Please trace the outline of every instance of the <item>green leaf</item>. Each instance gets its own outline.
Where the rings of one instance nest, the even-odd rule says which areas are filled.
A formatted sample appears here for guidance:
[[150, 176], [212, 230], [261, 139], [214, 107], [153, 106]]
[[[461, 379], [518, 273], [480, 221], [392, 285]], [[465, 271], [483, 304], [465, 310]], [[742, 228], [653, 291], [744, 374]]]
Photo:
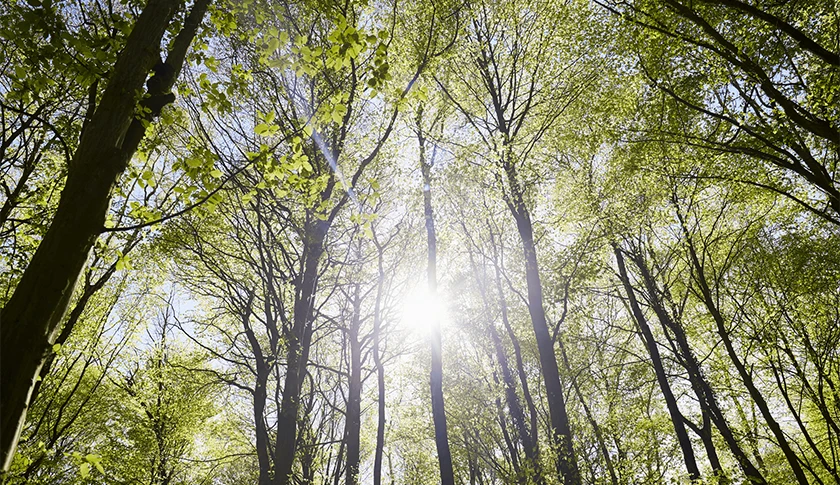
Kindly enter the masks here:
[[84, 462], [86, 463], [82, 463], [79, 467], [79, 472], [80, 476], [84, 479], [87, 479], [90, 475], [90, 463]]
[[102, 459], [101, 455], [95, 454], [87, 454], [85, 458], [87, 462], [95, 466], [99, 472], [104, 474], [104, 469], [101, 463]]
[[261, 124], [256, 125], [254, 130], [257, 135], [260, 136], [266, 136], [270, 129], [269, 125], [264, 123], [259, 123]]
[[121, 256], [118, 260], [116, 264], [116, 270], [120, 271], [123, 270], [127, 270], [127, 271], [132, 269], [132, 264], [131, 266], [130, 262], [126, 256]]

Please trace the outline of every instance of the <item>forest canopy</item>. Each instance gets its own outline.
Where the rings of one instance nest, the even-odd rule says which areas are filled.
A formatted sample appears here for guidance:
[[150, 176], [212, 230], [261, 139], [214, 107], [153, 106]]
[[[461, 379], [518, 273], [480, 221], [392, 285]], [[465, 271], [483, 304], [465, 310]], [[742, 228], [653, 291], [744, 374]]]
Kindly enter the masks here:
[[427, 485], [839, 484], [840, 466], [840, 12], [834, 0], [6, 0], [0, 11], [0, 484]]

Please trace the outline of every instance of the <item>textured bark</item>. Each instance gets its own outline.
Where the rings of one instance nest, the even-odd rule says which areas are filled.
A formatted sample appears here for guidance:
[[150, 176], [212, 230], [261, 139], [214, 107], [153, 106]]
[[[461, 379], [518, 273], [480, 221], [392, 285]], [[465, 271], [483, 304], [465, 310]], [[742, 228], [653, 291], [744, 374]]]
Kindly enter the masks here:
[[[135, 118], [135, 93], [141, 90], [149, 72], [158, 64], [162, 37], [182, 0], [150, 0], [140, 15], [115, 64], [99, 105], [89, 123], [70, 164], [68, 175], [54, 219], [9, 301], [0, 315], [0, 392], [3, 396], [0, 426], [0, 457], [4, 471], [9, 467], [25, 417], [34, 382], [55, 339], [74, 289], [93, 245], [104, 224], [113, 186], [133, 155], [143, 135], [142, 122]], [[203, 11], [190, 17], [173, 43], [166, 61], [166, 76], [161, 75], [149, 89], [150, 99], [160, 96], [160, 109], [175, 98], [168, 93], [181, 68], [184, 57], [204, 15]]]
[[565, 485], [580, 485], [581, 478], [573, 448], [572, 435], [553, 342], [547, 323], [543, 303], [543, 295], [530, 213], [525, 204], [523, 190], [518, 179], [514, 166], [510, 163], [502, 161], [508, 180], [507, 204], [516, 222], [526, 263], [525, 269], [528, 294], [528, 305], [539, 353], [542, 372], [546, 389], [551, 427], [551, 440], [557, 447], [557, 469]]
[[614, 251], [621, 281], [628, 299], [633, 316], [640, 330], [642, 340], [646, 347], [652, 363], [658, 383], [667, 407], [682, 453], [687, 472], [690, 480], [696, 480], [700, 478], [700, 473], [688, 433], [676, 399], [671, 389], [661, 358], [658, 347], [646, 318], [635, 297], [635, 291], [630, 283], [621, 249], [614, 245]]

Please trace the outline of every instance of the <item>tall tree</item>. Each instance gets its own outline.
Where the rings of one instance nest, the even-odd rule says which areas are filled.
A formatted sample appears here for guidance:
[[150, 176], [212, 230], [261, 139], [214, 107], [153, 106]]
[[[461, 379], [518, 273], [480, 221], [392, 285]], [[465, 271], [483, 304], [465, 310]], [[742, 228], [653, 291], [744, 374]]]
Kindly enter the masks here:
[[[209, 0], [200, 0], [195, 4], [167, 53], [165, 61], [160, 59], [161, 39], [182, 2], [174, 0], [151, 0], [144, 8], [113, 68], [97, 107], [73, 157], [58, 208], [50, 226], [10, 299], [0, 313], [0, 345], [3, 400], [0, 449], [3, 470], [8, 470], [26, 414], [26, 409], [37, 376], [52, 345], [92, 246], [103, 228], [112, 190], [142, 140], [146, 127], [174, 97], [170, 92], [209, 4]], [[136, 102], [135, 93], [141, 91], [149, 73], [154, 69], [156, 74], [147, 81], [147, 97], [141, 106], [147, 109], [141, 117], [135, 117]]]
[[[441, 329], [441, 315], [433, 311], [427, 318], [432, 318], [430, 325], [431, 360], [430, 383], [432, 410], [441, 484], [446, 485], [454, 485], [455, 481], [447, 427], [447, 420], [444, 401], [443, 384], [443, 353]], [[416, 121], [417, 138], [419, 147], [419, 161], [423, 184], [423, 207], [427, 246], [427, 286], [431, 301], [436, 301], [438, 297], [437, 252], [437, 238], [432, 200], [432, 181], [431, 170], [434, 165], [434, 151], [430, 158], [427, 154], [427, 140], [424, 131], [424, 105], [422, 104], [417, 108]]]

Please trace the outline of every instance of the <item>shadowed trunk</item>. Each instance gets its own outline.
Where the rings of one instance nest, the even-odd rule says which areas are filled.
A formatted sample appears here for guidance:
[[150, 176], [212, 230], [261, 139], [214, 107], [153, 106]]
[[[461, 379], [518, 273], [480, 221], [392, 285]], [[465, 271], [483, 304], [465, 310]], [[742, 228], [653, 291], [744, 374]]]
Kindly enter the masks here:
[[[180, 72], [184, 59], [208, 6], [209, 0], [196, 2], [181, 31], [175, 38], [162, 67], [158, 64], [162, 37], [176, 11], [183, 3], [179, 0], [150, 0], [138, 18], [115, 65], [98, 107], [84, 133], [72, 160], [56, 213], [50, 226], [0, 317], [0, 393], [3, 397], [0, 425], [0, 456], [3, 471], [8, 470], [25, 417], [35, 380], [55, 339], [76, 285], [92, 247], [104, 225], [112, 190], [119, 176], [126, 168], [145, 132], [144, 124], [152, 120], [164, 106], [175, 100], [170, 90]], [[141, 90], [149, 72], [157, 66], [155, 83], [149, 83], [148, 98], [143, 102], [150, 112], [142, 119], [135, 117], [136, 93]]]
[[630, 283], [621, 249], [617, 246], [613, 247], [621, 281], [626, 293], [633, 316], [640, 330], [642, 340], [646, 347], [655, 371], [656, 377], [672, 422], [682, 453], [687, 472], [690, 480], [696, 480], [700, 478], [700, 473], [688, 433], [685, 426], [684, 420], [675, 397], [671, 389], [662, 361], [657, 344], [645, 316], [636, 299], [634, 289]]
[[529, 209], [525, 205], [523, 190], [518, 179], [514, 166], [510, 163], [502, 161], [507, 176], [509, 192], [506, 202], [516, 222], [526, 263], [525, 269], [528, 294], [528, 307], [537, 344], [547, 397], [551, 424], [552, 442], [557, 445], [557, 470], [565, 485], [580, 485], [581, 479], [573, 447], [572, 436], [553, 342], [547, 323], [543, 303], [543, 294]]
[[385, 276], [383, 261], [383, 249], [374, 238], [377, 249], [377, 258], [378, 272], [377, 289], [373, 319], [373, 358], [377, 373], [377, 403], [378, 415], [376, 441], [374, 457], [373, 485], [381, 485], [382, 469], [382, 463], [384, 447], [385, 419], [385, 383], [384, 368], [381, 353], [381, 310]]
[[319, 261], [324, 251], [323, 246], [328, 226], [328, 221], [309, 221], [305, 231], [305, 245], [303, 270], [296, 285], [292, 328], [286, 337], [288, 348], [286, 357], [287, 361], [281, 406], [277, 421], [277, 434], [275, 446], [275, 473], [274, 484], [279, 485], [287, 485], [292, 482], [292, 469], [296, 449], [297, 435], [297, 424], [300, 405], [300, 396], [302, 380], [305, 373], [311, 341], [313, 312], [318, 276]]
[[642, 275], [650, 304], [665, 331], [672, 332], [679, 349], [681, 362], [687, 370], [692, 387], [698, 397], [701, 406], [715, 425], [735, 458], [742, 471], [750, 483], [763, 485], [768, 483], [759, 470], [752, 462], [736, 438], [718, 403], [715, 393], [703, 374], [700, 364], [689, 346], [685, 332], [680, 323], [673, 320], [660, 299], [659, 290], [641, 255], [635, 254], [632, 259]]
[[769, 406], [763, 396], [754, 383], [751, 373], [747, 369], [745, 364], [737, 354], [721, 313], [715, 301], [707, 281], [704, 268], [699, 260], [692, 240], [688, 233], [685, 223], [680, 216], [680, 220], [687, 240], [687, 246], [690, 258], [694, 268], [694, 279], [699, 287], [703, 302], [715, 321], [717, 332], [724, 344], [726, 351], [737, 370], [753, 401], [759, 409], [768, 427], [771, 431], [789, 464], [800, 485], [807, 485], [809, 481], [802, 468], [798, 457], [791, 447], [782, 429], [771, 413]]
[[347, 450], [346, 485], [357, 485], [358, 481], [360, 454], [361, 398], [361, 345], [359, 339], [359, 335], [361, 304], [360, 285], [355, 283], [352, 303], [353, 309], [348, 336], [350, 351], [350, 373], [348, 395], [348, 401], [345, 420], [346, 424], [345, 437]]
[[[433, 315], [434, 320], [431, 325], [431, 363], [430, 382], [432, 405], [432, 410], [435, 432], [435, 439], [442, 485], [455, 485], [451, 454], [449, 446], [443, 393], [442, 342], [439, 315]], [[431, 196], [431, 164], [426, 162], [425, 147], [425, 139], [421, 130], [418, 134], [420, 154], [420, 163], [424, 186], [424, 217], [427, 234], [428, 256], [427, 276], [430, 298], [434, 299], [437, 295], [436, 236]], [[418, 111], [417, 122], [419, 130], [422, 117], [422, 108]]]

